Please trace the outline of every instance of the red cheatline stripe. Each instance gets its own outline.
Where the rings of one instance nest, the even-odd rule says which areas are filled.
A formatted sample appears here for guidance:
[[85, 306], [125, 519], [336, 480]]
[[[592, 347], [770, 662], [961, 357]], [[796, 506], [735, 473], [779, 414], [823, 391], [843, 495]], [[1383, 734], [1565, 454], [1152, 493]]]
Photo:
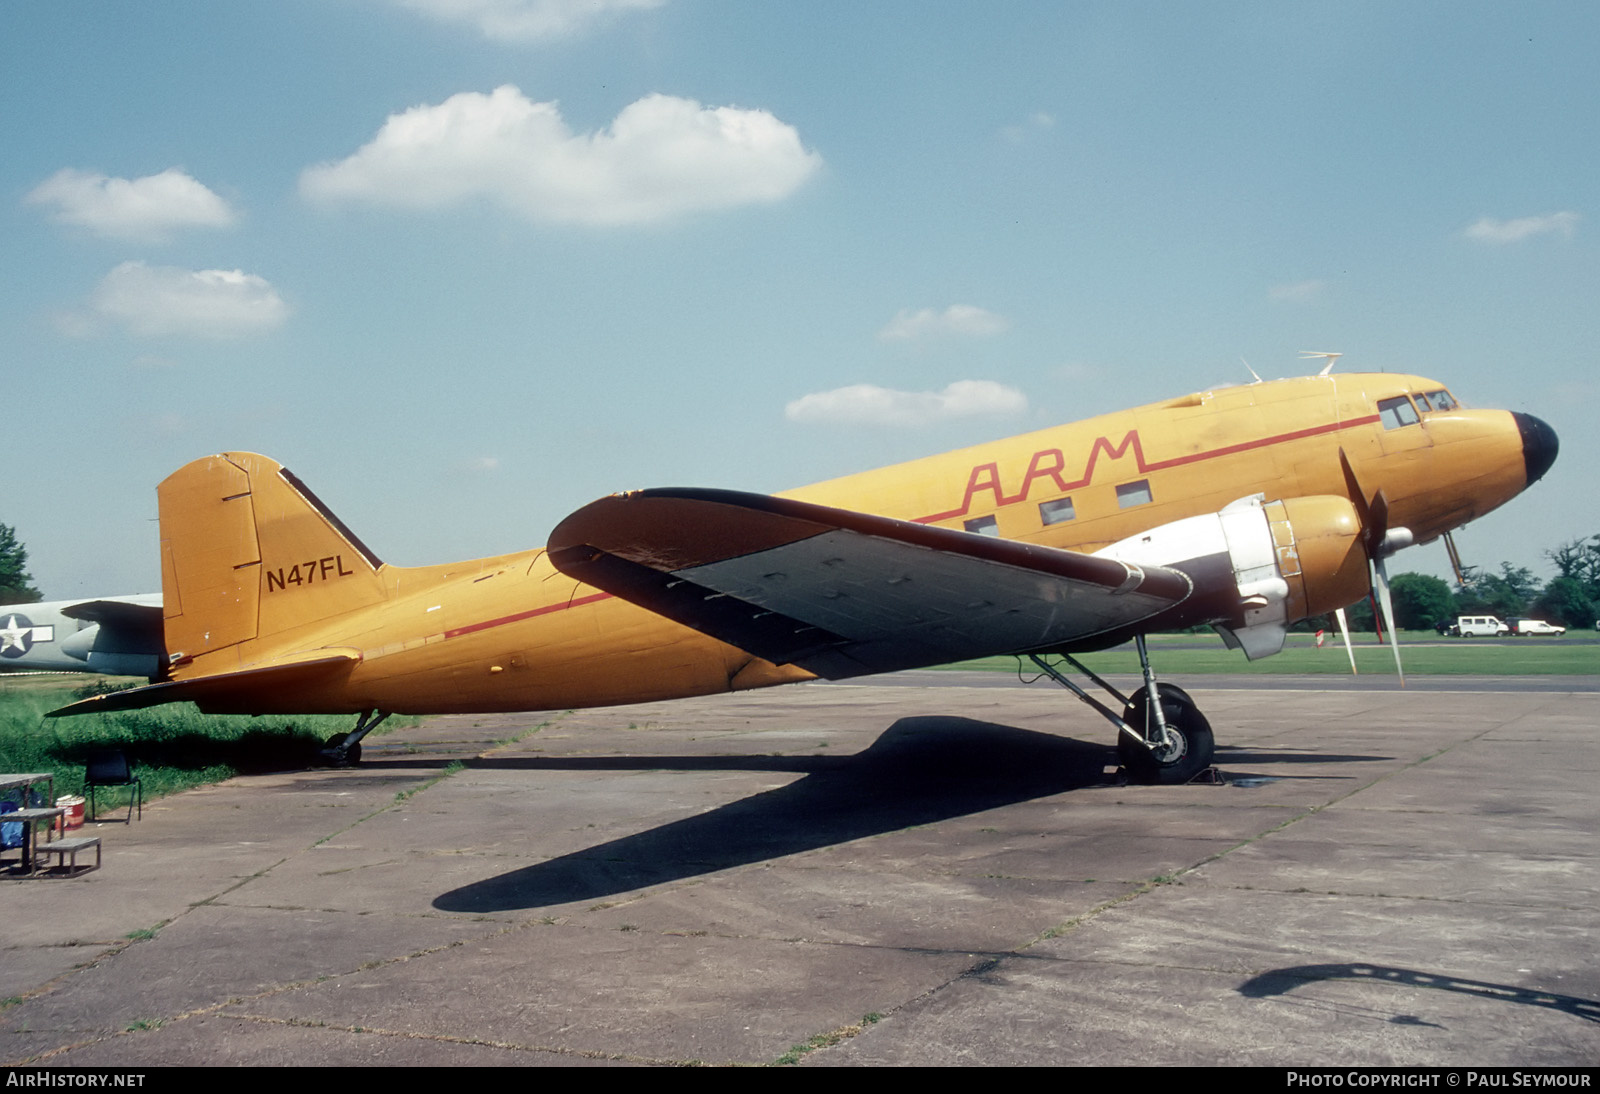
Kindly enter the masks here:
[[1140, 469], [1153, 471], [1273, 445], [1302, 438], [1370, 424], [1380, 420], [1377, 414], [1360, 418], [1308, 428], [1254, 441], [1224, 447], [1204, 452], [1153, 463]]
[[442, 637], [449, 639], [538, 616], [566, 610], [611, 598], [612, 594], [602, 592], [556, 604], [542, 607], [464, 626], [445, 631]]

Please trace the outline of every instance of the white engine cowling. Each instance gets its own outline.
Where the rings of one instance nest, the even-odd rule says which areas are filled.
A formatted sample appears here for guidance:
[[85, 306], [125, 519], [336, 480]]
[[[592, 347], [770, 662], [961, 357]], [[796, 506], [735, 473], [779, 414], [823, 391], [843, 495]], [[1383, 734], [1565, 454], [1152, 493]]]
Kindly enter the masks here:
[[1095, 553], [1133, 564], [1163, 566], [1186, 572], [1195, 582], [1196, 596], [1174, 625], [1213, 624], [1230, 647], [1239, 648], [1252, 660], [1281, 651], [1288, 624], [1355, 602], [1369, 590], [1368, 561], [1362, 544], [1360, 519], [1349, 499], [1333, 495], [1307, 496], [1267, 502], [1259, 494], [1233, 502], [1220, 511], [1170, 523], [1113, 544]]

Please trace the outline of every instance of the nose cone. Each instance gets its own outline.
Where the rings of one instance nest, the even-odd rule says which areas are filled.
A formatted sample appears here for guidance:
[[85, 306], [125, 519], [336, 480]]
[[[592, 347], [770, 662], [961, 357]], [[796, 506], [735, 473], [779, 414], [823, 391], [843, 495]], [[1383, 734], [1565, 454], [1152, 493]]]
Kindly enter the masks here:
[[1517, 412], [1511, 413], [1519, 429], [1523, 443], [1526, 479], [1526, 485], [1530, 486], [1540, 479], [1553, 464], [1559, 451], [1559, 440], [1552, 427], [1537, 417]]

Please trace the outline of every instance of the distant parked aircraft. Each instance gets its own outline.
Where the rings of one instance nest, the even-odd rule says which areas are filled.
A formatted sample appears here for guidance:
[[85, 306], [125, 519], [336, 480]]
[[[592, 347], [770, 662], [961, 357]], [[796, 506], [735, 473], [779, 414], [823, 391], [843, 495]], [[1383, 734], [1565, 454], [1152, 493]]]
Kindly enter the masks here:
[[94, 672], [155, 678], [164, 666], [162, 594], [153, 594], [46, 602], [0, 606], [0, 672]]

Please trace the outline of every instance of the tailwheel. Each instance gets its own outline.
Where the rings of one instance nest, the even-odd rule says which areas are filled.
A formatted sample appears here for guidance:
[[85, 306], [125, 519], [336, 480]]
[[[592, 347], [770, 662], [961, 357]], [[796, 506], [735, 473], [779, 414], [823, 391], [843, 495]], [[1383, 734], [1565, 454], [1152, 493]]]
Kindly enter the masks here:
[[353, 744], [345, 744], [351, 737], [346, 733], [336, 733], [323, 743], [320, 755], [324, 763], [332, 768], [352, 768], [362, 761], [362, 742], [358, 741]]
[[352, 732], [332, 735], [318, 753], [319, 761], [332, 767], [352, 767], [358, 765], [361, 759], [361, 740], [388, 717], [389, 713], [374, 709], [362, 713], [358, 718], [357, 725]]
[[329, 737], [318, 753], [319, 760], [327, 766], [338, 767], [349, 767], [358, 765], [361, 757], [361, 746], [358, 740], [355, 744], [346, 744], [353, 734], [339, 733]]
[[[1174, 685], [1161, 683], [1158, 688], [1168, 732], [1168, 743], [1151, 745], [1131, 738], [1126, 732], [1119, 734], [1118, 749], [1121, 762], [1133, 780], [1146, 783], [1172, 785], [1187, 783], [1211, 766], [1214, 758], [1214, 737], [1209, 723], [1186, 691]], [[1142, 687], [1129, 698], [1122, 717], [1129, 726], [1150, 738], [1159, 737], [1159, 732], [1147, 703], [1148, 687]]]

